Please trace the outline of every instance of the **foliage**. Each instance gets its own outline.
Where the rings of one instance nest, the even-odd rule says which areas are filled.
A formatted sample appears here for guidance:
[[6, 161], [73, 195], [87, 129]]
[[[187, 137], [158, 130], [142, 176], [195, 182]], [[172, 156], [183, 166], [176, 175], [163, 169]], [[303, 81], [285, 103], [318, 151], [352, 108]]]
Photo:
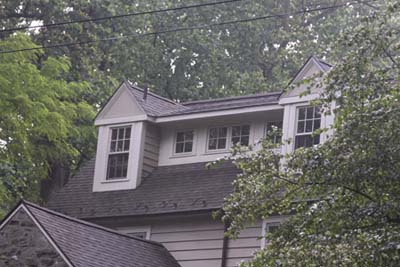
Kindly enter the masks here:
[[[230, 222], [229, 232], [233, 237], [237, 236], [246, 223], [278, 214], [294, 214], [282, 225], [281, 230], [268, 236], [269, 242], [265, 249], [256, 254], [252, 262], [242, 265], [255, 267], [262, 266], [399, 266], [400, 262], [400, 119], [400, 89], [399, 84], [400, 64], [399, 19], [400, 6], [397, 1], [385, 1], [385, 7], [378, 8], [371, 14], [363, 18], [361, 24], [354, 29], [346, 32], [341, 36], [337, 45], [346, 51], [345, 57], [328, 74], [324, 80], [325, 89], [319, 104], [324, 105], [326, 112], [335, 112], [335, 121], [332, 127], [334, 134], [327, 142], [312, 148], [298, 149], [288, 155], [281, 155], [270, 149], [273, 145], [265, 141], [261, 150], [250, 154], [236, 150], [234, 155], [235, 163], [244, 171], [234, 183], [235, 191], [226, 199], [224, 220]], [[335, 109], [329, 110], [331, 102], [338, 104]]]
[[[71, 66], [69, 60], [65, 57], [56, 58], [52, 57], [42, 60], [43, 51], [27, 51], [18, 53], [0, 55], [0, 201], [0, 216], [4, 210], [8, 210], [17, 197], [38, 198], [38, 185], [41, 179], [48, 178], [55, 164], [69, 166], [72, 170], [80, 161], [82, 156], [90, 156], [93, 152], [93, 147], [95, 136], [92, 120], [94, 116], [94, 108], [82, 99], [82, 95], [90, 91], [88, 83], [67, 82], [66, 77]], [[0, 49], [11, 49], [36, 45], [25, 35], [19, 34], [0, 42]]]
[[[101, 42], [89, 45], [74, 45], [67, 47], [46, 50], [46, 55], [55, 56], [67, 55], [71, 60], [71, 71], [67, 79], [77, 81], [82, 80], [90, 82], [95, 89], [92, 94], [86, 94], [85, 99], [93, 105], [103, 103], [120, 81], [125, 78], [143, 85], [147, 85], [153, 90], [172, 99], [199, 99], [266, 91], [279, 91], [305, 60], [313, 54], [328, 58], [332, 63], [341, 57], [343, 50], [327, 50], [342, 29], [350, 28], [358, 24], [360, 15], [371, 10], [364, 0], [359, 3], [336, 9], [328, 9], [310, 13], [216, 27], [210, 29], [164, 34], [142, 38], [131, 38], [109, 42]], [[101, 38], [215, 23], [274, 14], [280, 14], [338, 4], [346, 2], [310, 0], [305, 1], [291, 0], [276, 1], [254, 0], [150, 15], [130, 17], [82, 24], [65, 25], [61, 27], [51, 27], [30, 33], [36, 43], [44, 45], [101, 39]], [[82, 0], [66, 1], [21, 0], [22, 1], [4, 1], [4, 6], [0, 10], [0, 26], [8, 28], [27, 25], [39, 21], [45, 24], [61, 21], [77, 20], [168, 8], [201, 3], [209, 3], [209, 0], [161, 1], [157, 0], [132, 2], [124, 0], [102, 1], [86, 1]]]

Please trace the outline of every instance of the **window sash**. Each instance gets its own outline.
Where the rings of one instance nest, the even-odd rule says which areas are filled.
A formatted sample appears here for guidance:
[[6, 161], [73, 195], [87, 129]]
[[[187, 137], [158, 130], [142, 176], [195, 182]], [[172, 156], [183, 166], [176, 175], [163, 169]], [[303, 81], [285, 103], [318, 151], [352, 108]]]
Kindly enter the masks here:
[[295, 137], [295, 141], [294, 143], [295, 149], [302, 147], [311, 147], [320, 143], [320, 134], [312, 134], [318, 129], [320, 129], [321, 125], [321, 115], [319, 106], [307, 106], [305, 107], [298, 107], [297, 109], [296, 132]]
[[228, 127], [214, 127], [209, 129], [208, 134], [208, 138], [207, 149], [210, 151], [223, 150], [227, 149], [228, 131]]
[[131, 126], [125, 126], [121, 127], [111, 128], [111, 132], [107, 166], [106, 179], [107, 180], [123, 179], [127, 178], [128, 165], [129, 159], [129, 153], [131, 137]]
[[192, 153], [193, 149], [194, 139], [194, 131], [192, 130], [188, 130], [186, 131], [179, 131], [176, 133], [175, 140], [174, 153], [177, 154]]
[[232, 145], [234, 145], [239, 144], [243, 146], [247, 146], [249, 145], [250, 137], [250, 125], [242, 125], [238, 126], [232, 126], [232, 134], [231, 139]]

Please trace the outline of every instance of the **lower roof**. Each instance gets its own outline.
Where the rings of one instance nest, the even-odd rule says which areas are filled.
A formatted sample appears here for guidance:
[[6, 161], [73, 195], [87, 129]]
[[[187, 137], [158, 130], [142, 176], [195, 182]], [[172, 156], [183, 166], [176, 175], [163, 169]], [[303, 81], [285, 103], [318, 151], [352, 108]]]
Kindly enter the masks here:
[[22, 208], [31, 217], [33, 221], [57, 250], [64, 259], [68, 266], [81, 267], [174, 267], [180, 266], [173, 257], [162, 244], [155, 242], [125, 235], [106, 228], [70, 217], [38, 206], [34, 204], [22, 201], [10, 215], [6, 217], [4, 224], [6, 224], [14, 213], [19, 212]]
[[60, 190], [52, 194], [47, 204], [48, 208], [79, 218], [89, 219], [122, 216], [136, 216], [183, 212], [203, 211], [221, 208], [225, 197], [233, 191], [232, 183], [239, 171], [232, 163], [226, 162], [207, 170], [205, 162], [168, 166], [161, 166], [155, 169], [151, 175], [145, 178], [137, 188], [132, 190], [123, 190], [103, 192], [92, 192], [95, 160], [90, 160], [80, 168], [79, 172]]

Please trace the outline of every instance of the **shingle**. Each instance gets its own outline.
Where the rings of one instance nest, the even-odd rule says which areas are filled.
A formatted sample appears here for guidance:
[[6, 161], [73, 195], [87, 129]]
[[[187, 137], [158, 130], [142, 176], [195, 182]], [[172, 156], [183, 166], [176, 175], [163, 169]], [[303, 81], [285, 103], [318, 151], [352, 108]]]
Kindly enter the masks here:
[[43, 208], [30, 203], [24, 202], [24, 205], [37, 220], [61, 251], [75, 267], [169, 267], [179, 267], [178, 263], [166, 249], [163, 245], [153, 241], [143, 240], [118, 233], [112, 230], [66, 216]]
[[146, 99], [143, 100], [144, 90], [129, 83], [127, 84], [137, 101], [148, 115], [156, 117], [162, 117], [197, 113], [242, 108], [266, 105], [277, 104], [280, 96], [282, 92], [265, 93], [242, 96], [228, 97], [219, 99], [195, 101], [183, 103], [177, 103], [171, 100], [164, 98], [153, 93], [149, 92]]
[[206, 169], [205, 163], [197, 163], [157, 167], [150, 176], [146, 177], [136, 189], [102, 192], [92, 192], [94, 169], [94, 159], [84, 165], [80, 170], [61, 190], [53, 193], [47, 205], [48, 208], [79, 218], [94, 218], [116, 216], [124, 216], [168, 213], [217, 209], [221, 207], [224, 199], [233, 190], [232, 183], [239, 171], [232, 163], [226, 162], [217, 167]]

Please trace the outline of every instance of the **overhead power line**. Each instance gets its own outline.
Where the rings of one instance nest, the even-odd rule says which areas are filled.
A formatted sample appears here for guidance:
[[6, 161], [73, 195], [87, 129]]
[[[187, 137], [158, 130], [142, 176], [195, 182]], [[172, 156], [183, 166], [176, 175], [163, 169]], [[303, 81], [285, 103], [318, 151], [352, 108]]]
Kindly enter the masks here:
[[276, 18], [283, 18], [297, 15], [301, 14], [340, 8], [346, 6], [350, 4], [359, 4], [359, 2], [355, 2], [351, 3], [349, 2], [347, 3], [315, 8], [296, 11], [287, 13], [268, 15], [249, 18], [242, 19], [238, 20], [233, 20], [216, 23], [184, 27], [175, 28], [158, 31], [149, 32], [141, 34], [136, 34], [124, 35], [94, 40], [90, 40], [77, 42], [64, 43], [44, 46], [38, 46], [34, 47], [11, 50], [0, 51], [0, 54], [6, 54], [18, 52], [55, 48], [71, 46], [78, 45], [84, 45], [94, 43], [111, 41], [120, 40], [118, 39], [136, 38], [150, 36], [187, 31], [197, 30], [217, 27], [222, 26], [235, 24], [240, 23], [245, 23], [262, 20]]
[[45, 28], [56, 27], [66, 25], [82, 23], [103, 21], [127, 17], [131, 17], [136, 16], [153, 14], [162, 13], [172, 11], [178, 11], [182, 10], [199, 8], [203, 7], [212, 6], [230, 3], [242, 1], [243, 0], [222, 0], [224, 1], [213, 2], [198, 4], [162, 9], [130, 13], [103, 17], [87, 19], [68, 21], [32, 26], [27, 26], [4, 29], [0, 30], [0, 33], [9, 32], [13, 32], [23, 30], [34, 29]]

